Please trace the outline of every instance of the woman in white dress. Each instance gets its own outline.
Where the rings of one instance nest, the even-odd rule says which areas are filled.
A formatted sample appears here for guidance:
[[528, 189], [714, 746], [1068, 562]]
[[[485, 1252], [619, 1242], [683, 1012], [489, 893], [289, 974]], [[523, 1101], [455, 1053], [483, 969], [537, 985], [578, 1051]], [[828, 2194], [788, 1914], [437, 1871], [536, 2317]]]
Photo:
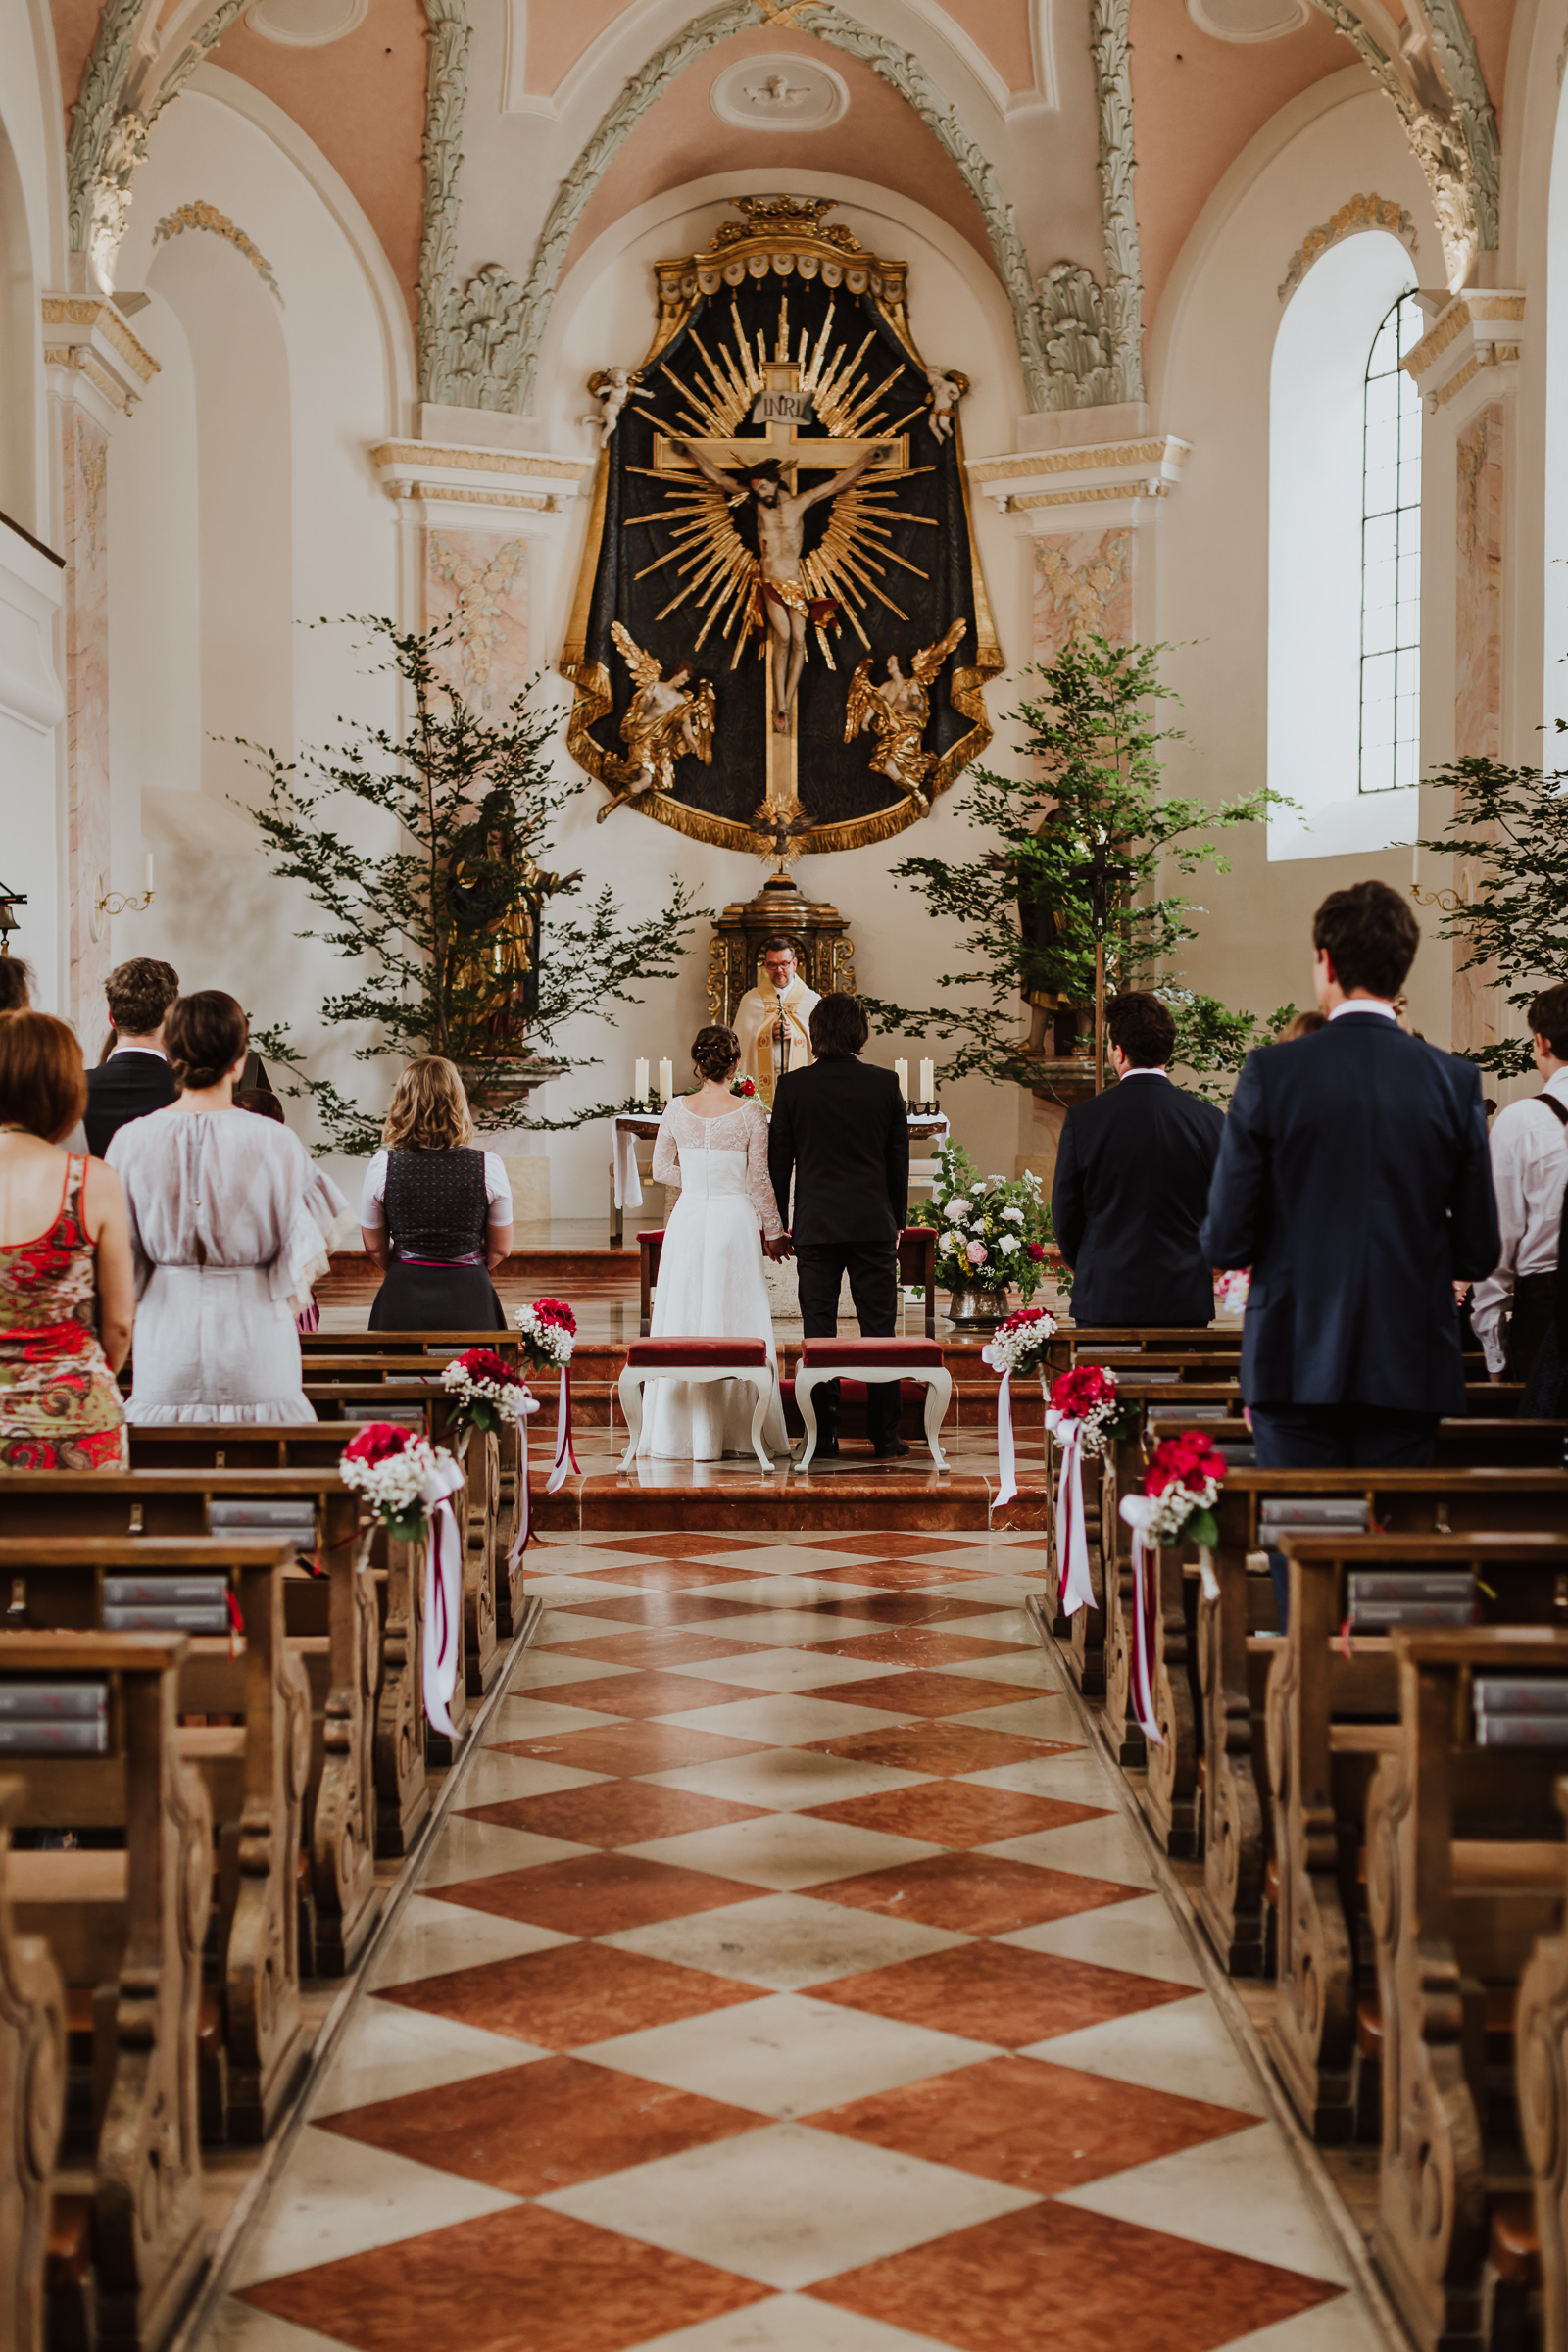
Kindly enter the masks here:
[[[745, 1338], [764, 1340], [776, 1383], [763, 1431], [763, 1443], [775, 1456], [789, 1452], [776, 1382], [776, 1356], [758, 1228], [770, 1257], [787, 1253], [783, 1223], [767, 1173], [767, 1117], [760, 1104], [728, 1092], [741, 1055], [734, 1031], [711, 1025], [701, 1030], [691, 1051], [701, 1084], [695, 1094], [672, 1100], [662, 1118], [652, 1165], [655, 1181], [681, 1189], [666, 1225], [651, 1325], [652, 1336]], [[647, 1383], [639, 1456], [714, 1462], [727, 1453], [750, 1454], [755, 1390], [732, 1381], [698, 1383], [659, 1379]]]
[[122, 1126], [110, 1143], [108, 1161], [121, 1177], [128, 1213], [138, 1298], [128, 1419], [133, 1426], [190, 1421], [309, 1422], [316, 1417], [303, 1393], [301, 1351], [294, 1318], [328, 1260], [327, 1232], [348, 1201], [286, 1127], [254, 1117], [231, 1101], [248, 1050], [248, 1025], [241, 1005], [221, 991], [203, 991], [177, 1001], [167, 1017], [166, 1046], [180, 1095], [172, 1104]]

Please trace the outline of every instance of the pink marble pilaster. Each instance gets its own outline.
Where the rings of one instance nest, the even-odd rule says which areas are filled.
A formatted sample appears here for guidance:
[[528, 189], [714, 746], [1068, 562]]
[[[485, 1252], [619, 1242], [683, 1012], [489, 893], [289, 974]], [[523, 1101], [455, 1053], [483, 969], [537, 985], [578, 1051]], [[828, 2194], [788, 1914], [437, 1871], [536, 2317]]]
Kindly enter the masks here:
[[1133, 633], [1133, 601], [1136, 531], [1125, 528], [1102, 531], [1089, 530], [1042, 536], [1034, 542], [1032, 643], [1034, 661], [1047, 664], [1074, 635], [1101, 635], [1117, 644], [1129, 642]]
[[[1501, 674], [1502, 539], [1504, 476], [1504, 420], [1501, 403], [1492, 402], [1459, 434], [1456, 451], [1455, 756], [1497, 758], [1500, 748]], [[1499, 1011], [1495, 966], [1460, 971], [1468, 948], [1460, 941], [1454, 947], [1453, 1048], [1472, 1052], [1496, 1041]]]
[[70, 1013], [86, 1048], [95, 1053], [103, 1017], [103, 985], [111, 964], [107, 925], [99, 941], [91, 936], [97, 878], [111, 869], [108, 619], [108, 436], [79, 404], [68, 400], [58, 411], [62, 438], [63, 532], [67, 563], [65, 612], [67, 721]]

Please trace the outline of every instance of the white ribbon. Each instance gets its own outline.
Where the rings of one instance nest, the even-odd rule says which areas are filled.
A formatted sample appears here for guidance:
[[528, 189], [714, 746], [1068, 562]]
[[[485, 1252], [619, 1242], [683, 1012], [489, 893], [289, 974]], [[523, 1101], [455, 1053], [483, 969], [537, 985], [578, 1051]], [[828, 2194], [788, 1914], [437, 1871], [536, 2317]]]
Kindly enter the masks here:
[[524, 1384], [522, 1396], [521, 1417], [517, 1421], [520, 1456], [518, 1493], [514, 1520], [514, 1535], [505, 1563], [509, 1574], [514, 1572], [531, 1539], [531, 1502], [529, 1477], [528, 1418], [541, 1409], [539, 1402]]
[[1165, 1743], [1158, 1727], [1153, 1689], [1155, 1615], [1158, 1605], [1158, 1545], [1148, 1542], [1147, 1531], [1156, 1518], [1160, 1508], [1157, 1498], [1131, 1494], [1121, 1500], [1120, 1515], [1133, 1530], [1132, 1558], [1134, 1589], [1129, 1662], [1130, 1694], [1135, 1716], [1147, 1740], [1162, 1747]]
[[425, 1567], [423, 1641], [423, 1688], [425, 1715], [435, 1731], [452, 1739], [458, 1736], [447, 1709], [455, 1690], [460, 1645], [463, 1582], [463, 1545], [450, 1498], [464, 1484], [463, 1472], [455, 1459], [437, 1467], [419, 1489], [418, 1499], [426, 1510], [428, 1531]]
[[612, 1126], [613, 1201], [616, 1209], [641, 1207], [643, 1200], [636, 1152], [637, 1137], [634, 1129], [617, 1121]]
[[556, 1446], [553, 1468], [546, 1487], [547, 1494], [554, 1494], [564, 1484], [568, 1468], [581, 1475], [572, 1441], [570, 1363], [562, 1365], [559, 1388]]
[[1046, 1427], [1055, 1435], [1062, 1453], [1056, 1499], [1056, 1544], [1060, 1605], [1069, 1617], [1082, 1607], [1097, 1607], [1090, 1573], [1082, 1476], [1083, 1423], [1047, 1411]]
[[1011, 1414], [1010, 1386], [1010, 1372], [1004, 1371], [1000, 1383], [998, 1408], [998, 1446], [1000, 1482], [993, 1508], [1000, 1507], [1011, 1501], [1017, 1494], [1015, 1446]]

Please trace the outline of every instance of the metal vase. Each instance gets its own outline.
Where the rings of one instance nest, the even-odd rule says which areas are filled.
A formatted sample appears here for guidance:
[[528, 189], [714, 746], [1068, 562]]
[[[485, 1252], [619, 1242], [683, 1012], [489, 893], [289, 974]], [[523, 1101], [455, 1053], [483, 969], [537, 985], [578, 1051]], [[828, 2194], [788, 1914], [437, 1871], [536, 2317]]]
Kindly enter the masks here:
[[976, 1285], [956, 1287], [950, 1292], [949, 1316], [954, 1325], [964, 1330], [977, 1332], [995, 1330], [1008, 1313], [1008, 1289], [1004, 1286], [1000, 1288]]

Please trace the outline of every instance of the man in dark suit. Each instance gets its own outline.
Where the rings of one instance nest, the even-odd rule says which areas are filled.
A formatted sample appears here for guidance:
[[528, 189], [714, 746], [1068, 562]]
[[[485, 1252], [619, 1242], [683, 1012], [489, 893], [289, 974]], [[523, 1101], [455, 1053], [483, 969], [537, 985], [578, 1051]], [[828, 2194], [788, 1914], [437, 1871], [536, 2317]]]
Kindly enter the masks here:
[[1424, 1466], [1431, 1462], [1439, 1418], [1462, 1411], [1466, 1397], [1454, 1280], [1479, 1279], [1497, 1263], [1500, 1248], [1479, 1070], [1400, 1030], [1394, 1007], [1420, 940], [1409, 903], [1385, 883], [1367, 882], [1331, 894], [1314, 915], [1315, 992], [1328, 1023], [1314, 1034], [1250, 1054], [1235, 1091], [1212, 1185], [1201, 1243], [1216, 1266], [1252, 1268], [1240, 1373], [1262, 1467]]
[[1058, 1146], [1052, 1203], [1054, 1234], [1073, 1274], [1072, 1314], [1079, 1325], [1207, 1325], [1213, 1314], [1212, 1270], [1198, 1241], [1224, 1120], [1216, 1108], [1174, 1086], [1166, 1072], [1177, 1035], [1170, 1010], [1156, 996], [1137, 991], [1117, 995], [1105, 1009], [1110, 1057], [1119, 1076], [1116, 1087], [1068, 1110]]
[[[769, 1177], [783, 1216], [789, 1223], [792, 1175], [795, 1187], [793, 1231], [805, 1336], [834, 1336], [842, 1278], [847, 1272], [862, 1337], [891, 1337], [896, 1333], [899, 1293], [896, 1243], [907, 1209], [908, 1136], [905, 1102], [894, 1072], [858, 1061], [869, 1031], [864, 1009], [856, 997], [831, 992], [820, 999], [808, 1017], [813, 1064], [785, 1074], [776, 1086], [769, 1136]], [[892, 1458], [909, 1451], [898, 1433], [901, 1392], [897, 1382], [867, 1385], [867, 1425], [877, 1458]], [[835, 1380], [813, 1391], [819, 1430], [817, 1455], [836, 1455], [839, 1387]]]
[[172, 965], [142, 956], [121, 964], [110, 973], [106, 985], [109, 1016], [117, 1038], [109, 1058], [87, 1074], [88, 1100], [83, 1121], [88, 1151], [101, 1159], [119, 1127], [173, 1102], [177, 1092], [164, 1047], [164, 1019], [179, 993], [178, 977]]

